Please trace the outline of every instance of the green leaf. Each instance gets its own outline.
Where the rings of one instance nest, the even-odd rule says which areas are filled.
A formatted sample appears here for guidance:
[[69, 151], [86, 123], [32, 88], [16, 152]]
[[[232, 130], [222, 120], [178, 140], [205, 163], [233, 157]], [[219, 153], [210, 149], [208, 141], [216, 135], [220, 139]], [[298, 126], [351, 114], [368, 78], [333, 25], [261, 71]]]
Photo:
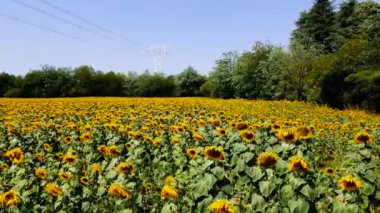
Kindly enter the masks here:
[[274, 183], [270, 181], [263, 181], [259, 183], [260, 191], [261, 193], [264, 197], [268, 197], [273, 191], [276, 187]]
[[176, 205], [172, 203], [167, 203], [169, 204], [165, 204], [161, 211], [161, 213], [171, 213], [179, 211], [177, 210], [177, 206]]
[[252, 210], [256, 211], [255, 212], [259, 211], [264, 212], [265, 210], [265, 206], [266, 208], [267, 204], [265, 200], [262, 196], [255, 194], [252, 195], [252, 200], [251, 202], [252, 206]]
[[315, 197], [316, 197], [316, 193], [314, 189], [312, 189], [309, 185], [305, 185], [301, 190], [301, 193], [307, 197], [312, 201], [314, 201]]
[[246, 151], [248, 149], [246, 145], [243, 143], [236, 143], [232, 145], [233, 151], [235, 153], [240, 153]]
[[365, 178], [374, 183], [376, 181], [377, 175], [373, 170], [368, 170], [366, 173]]
[[247, 167], [245, 161], [242, 159], [238, 159], [237, 164], [235, 168], [236, 171], [239, 172], [244, 171], [246, 168]]
[[354, 213], [358, 212], [358, 206], [354, 204], [347, 204], [336, 201], [333, 204], [333, 213]]
[[363, 193], [364, 194], [368, 196], [372, 195], [375, 191], [375, 186], [370, 184], [364, 184]]
[[255, 181], [257, 181], [261, 179], [264, 175], [264, 174], [259, 167], [253, 167], [249, 168], [249, 169], [245, 171], [247, 175], [253, 179]]
[[247, 153], [242, 154], [241, 158], [243, 159], [246, 164], [248, 162], [253, 158], [254, 154], [250, 152], [245, 152]]
[[280, 191], [282, 197], [281, 197], [282, 199], [287, 198], [292, 198], [294, 196], [294, 192], [291, 186], [290, 185], [286, 185], [282, 187]]
[[223, 168], [219, 167], [214, 167], [216, 168], [211, 169], [211, 171], [218, 179], [222, 179], [225, 173], [225, 170]]
[[288, 205], [291, 211], [291, 212], [296, 213], [308, 213], [309, 209], [309, 203], [305, 200], [301, 198], [297, 199], [299, 200], [290, 200]]

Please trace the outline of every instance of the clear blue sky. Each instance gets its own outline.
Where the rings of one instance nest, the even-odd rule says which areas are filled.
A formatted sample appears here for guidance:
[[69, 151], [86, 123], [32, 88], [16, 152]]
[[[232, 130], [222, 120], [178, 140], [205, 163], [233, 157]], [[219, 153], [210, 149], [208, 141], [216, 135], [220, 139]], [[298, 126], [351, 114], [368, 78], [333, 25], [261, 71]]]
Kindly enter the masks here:
[[[133, 41], [129, 43], [111, 35], [112, 40], [88, 32], [48, 17], [15, 2], [24, 2], [43, 11], [51, 13], [83, 27], [99, 32], [96, 28], [51, 8], [37, 0], [1, 0], [0, 12], [58, 31], [92, 41], [92, 43], [83, 42], [46, 31], [0, 16], [0, 71], [16, 74], [24, 74], [31, 69], [35, 69], [45, 64], [57, 66], [72, 67], [80, 65], [92, 65], [96, 70], [125, 72], [130, 70], [141, 73], [145, 69], [153, 70], [152, 56], [143, 51], [144, 46], [164, 44], [170, 47], [171, 54], [165, 59], [164, 70], [167, 74], [177, 74], [190, 64], [202, 74], [207, 74], [212, 68], [216, 59], [220, 57], [223, 52], [234, 50], [242, 51], [251, 49], [255, 41], [267, 41], [285, 46], [289, 43], [289, 38], [300, 12], [311, 7], [313, 0], [296, 1], [292, 0], [150, 0], [45, 0], [110, 30], [115, 33]], [[336, 0], [335, 4], [341, 2]]]

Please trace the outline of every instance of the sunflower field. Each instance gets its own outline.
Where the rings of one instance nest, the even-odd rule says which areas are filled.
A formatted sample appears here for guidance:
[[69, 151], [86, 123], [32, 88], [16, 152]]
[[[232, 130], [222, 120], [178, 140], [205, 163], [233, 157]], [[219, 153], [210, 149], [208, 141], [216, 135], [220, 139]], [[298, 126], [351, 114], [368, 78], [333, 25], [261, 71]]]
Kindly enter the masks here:
[[0, 99], [0, 212], [216, 212], [380, 212], [380, 116], [355, 110], [338, 111], [329, 108], [301, 102], [273, 101], [226, 100], [202, 98], [69, 98], [65, 99]]

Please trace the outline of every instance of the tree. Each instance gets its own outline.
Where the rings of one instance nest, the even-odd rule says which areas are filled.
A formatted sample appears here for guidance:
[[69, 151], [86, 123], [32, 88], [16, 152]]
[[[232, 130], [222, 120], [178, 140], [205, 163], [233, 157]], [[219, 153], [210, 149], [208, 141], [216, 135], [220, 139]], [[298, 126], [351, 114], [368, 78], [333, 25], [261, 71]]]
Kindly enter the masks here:
[[268, 59], [270, 54], [274, 47], [271, 45], [267, 45], [257, 41], [253, 48], [252, 52], [246, 52], [242, 54], [238, 61], [233, 73], [232, 80], [234, 86], [235, 92], [235, 96], [242, 98], [246, 98], [255, 99], [260, 98], [260, 93], [265, 82], [265, 63]]
[[293, 31], [292, 36], [292, 40], [299, 42], [302, 46], [308, 50], [312, 48], [315, 48], [324, 52], [332, 52], [336, 50], [336, 44], [334, 43], [333, 34], [335, 30], [334, 27], [334, 16], [335, 16], [331, 2], [328, 0], [316, 0], [313, 5], [309, 12], [302, 12], [300, 17], [296, 23], [297, 28]]
[[3, 97], [7, 92], [15, 87], [16, 80], [16, 76], [8, 74], [4, 72], [0, 73], [0, 97]]
[[239, 55], [236, 51], [224, 53], [222, 54], [222, 58], [216, 61], [216, 65], [213, 70], [210, 74], [210, 76], [209, 80], [211, 84], [211, 86], [214, 90], [211, 95], [211, 96], [215, 97], [228, 98], [233, 98], [234, 96], [234, 89], [232, 81], [232, 74], [236, 66]]
[[308, 91], [309, 90], [308, 83], [308, 78], [312, 71], [313, 61], [316, 59], [317, 51], [310, 50], [306, 50], [301, 44], [297, 42], [293, 42], [291, 46], [289, 55], [284, 66], [282, 73], [282, 80], [280, 86], [286, 99], [295, 100], [306, 100]]
[[343, 44], [345, 40], [350, 39], [359, 34], [360, 34], [358, 27], [360, 23], [360, 22], [355, 11], [355, 10], [357, 6], [357, 0], [351, 0], [343, 2], [340, 6], [339, 11], [336, 12], [335, 25], [336, 32], [334, 36], [336, 37], [334, 38], [338, 48]]
[[206, 78], [198, 73], [195, 69], [190, 66], [189, 66], [178, 75], [176, 81], [180, 91], [180, 96], [199, 96], [200, 94], [200, 88], [202, 85], [206, 80]]

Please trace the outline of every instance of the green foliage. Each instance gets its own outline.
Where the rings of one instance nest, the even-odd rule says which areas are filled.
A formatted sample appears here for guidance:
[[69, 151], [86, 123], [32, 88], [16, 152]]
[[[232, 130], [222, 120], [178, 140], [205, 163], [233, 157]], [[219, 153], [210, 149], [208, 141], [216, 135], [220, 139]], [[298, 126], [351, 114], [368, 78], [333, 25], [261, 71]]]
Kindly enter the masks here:
[[190, 66], [189, 66], [178, 75], [176, 79], [180, 92], [179, 96], [199, 96], [200, 94], [200, 87], [205, 83], [206, 79], [205, 77], [199, 74], [198, 73], [195, 69]]
[[234, 88], [232, 78], [232, 74], [234, 71], [236, 67], [238, 58], [239, 58], [239, 54], [235, 51], [236, 52], [231, 52], [223, 53], [223, 54], [222, 58], [216, 61], [216, 65], [212, 72], [211, 71], [209, 80], [211, 84], [214, 89], [212, 95], [213, 97], [230, 98], [234, 97]]
[[297, 29], [293, 31], [293, 40], [296, 40], [302, 44], [307, 50], [311, 48], [315, 48], [324, 52], [331, 52], [335, 50], [336, 46], [333, 39], [334, 25], [334, 16], [335, 16], [331, 2], [328, 0], [316, 0], [313, 6], [310, 11], [301, 13], [300, 19], [296, 22]]

